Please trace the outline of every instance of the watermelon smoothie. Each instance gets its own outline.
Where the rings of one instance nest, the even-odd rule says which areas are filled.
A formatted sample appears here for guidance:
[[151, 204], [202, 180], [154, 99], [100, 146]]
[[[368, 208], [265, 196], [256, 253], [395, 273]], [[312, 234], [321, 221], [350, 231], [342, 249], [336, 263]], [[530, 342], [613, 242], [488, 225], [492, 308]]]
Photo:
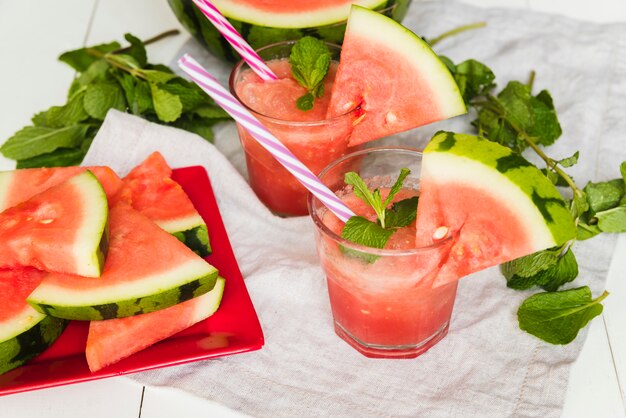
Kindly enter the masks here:
[[[384, 249], [376, 249], [355, 244], [341, 238], [342, 222], [312, 196], [309, 200], [309, 208], [316, 227], [316, 241], [319, 258], [327, 279], [329, 297], [336, 333], [358, 351], [368, 357], [389, 358], [413, 358], [423, 353], [443, 338], [447, 333], [456, 295], [457, 281], [434, 289], [432, 283], [439, 268], [449, 251], [454, 238], [450, 236], [428, 246], [416, 248], [415, 222], [394, 232]], [[358, 215], [375, 221], [376, 217], [372, 208], [354, 195], [351, 186], [346, 187], [343, 178], [347, 171], [357, 171], [371, 189], [379, 188], [384, 197], [403, 166], [411, 169], [411, 175], [406, 179], [402, 190], [394, 198], [394, 202], [419, 195], [419, 177], [422, 155], [417, 151], [401, 148], [373, 148], [348, 155], [333, 163], [320, 174], [320, 178]], [[353, 255], [354, 250], [377, 258], [368, 261]]]
[[[348, 152], [348, 140], [357, 111], [353, 110], [334, 118], [326, 119], [326, 115], [338, 62], [340, 49], [337, 45], [327, 44], [333, 56], [333, 60], [325, 80], [323, 97], [316, 99], [313, 108], [308, 111], [301, 111], [296, 106], [296, 100], [307, 91], [296, 82], [291, 73], [288, 57], [295, 42], [283, 42], [258, 49], [258, 53], [278, 77], [278, 80], [263, 81], [242, 61], [235, 66], [230, 77], [230, 90], [241, 103], [304, 164], [316, 174], [330, 163]], [[243, 128], [237, 125], [239, 135], [246, 159], [249, 183], [261, 201], [273, 212], [282, 216], [296, 216], [308, 214], [307, 207], [308, 192], [293, 175], [292, 175]]]

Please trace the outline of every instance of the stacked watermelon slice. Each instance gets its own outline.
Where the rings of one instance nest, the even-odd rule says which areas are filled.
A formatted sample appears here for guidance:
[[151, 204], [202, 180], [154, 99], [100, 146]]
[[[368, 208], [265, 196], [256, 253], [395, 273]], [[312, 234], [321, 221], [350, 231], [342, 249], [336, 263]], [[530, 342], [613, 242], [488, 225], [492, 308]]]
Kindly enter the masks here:
[[[0, 374], [17, 367], [47, 349], [61, 334], [69, 320], [91, 321], [86, 353], [90, 370], [96, 371], [176, 333], [212, 315], [219, 307], [225, 282], [216, 269], [203, 259], [210, 251], [206, 225], [181, 187], [171, 179], [172, 171], [160, 154], [154, 153], [122, 180], [108, 167], [73, 167], [18, 170], [0, 173], [0, 307]], [[124, 337], [130, 330], [143, 337], [131, 343]]]

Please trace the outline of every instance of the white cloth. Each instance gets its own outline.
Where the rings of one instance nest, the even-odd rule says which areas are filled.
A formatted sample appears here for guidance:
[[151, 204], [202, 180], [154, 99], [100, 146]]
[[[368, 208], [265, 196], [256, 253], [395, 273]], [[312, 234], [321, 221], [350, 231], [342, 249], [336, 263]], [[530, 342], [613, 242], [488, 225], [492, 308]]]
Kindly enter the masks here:
[[[264, 331], [267, 344], [259, 351], [131, 375], [133, 379], [149, 385], [175, 387], [256, 417], [324, 416], [395, 417], [407, 416], [450, 417], [480, 416], [555, 417], [561, 414], [570, 366], [579, 353], [586, 335], [585, 330], [568, 346], [551, 346], [518, 329], [515, 310], [530, 293], [510, 290], [496, 267], [461, 280], [449, 335], [428, 352], [413, 360], [376, 360], [363, 357], [334, 335], [324, 276], [315, 253], [312, 222], [306, 217], [284, 219], [272, 216], [258, 200], [245, 182], [242, 154], [232, 122], [218, 127], [215, 147], [195, 135], [143, 121], [135, 117], [111, 111], [86, 157], [85, 164], [108, 164], [123, 174], [154, 150], [160, 150], [173, 167], [201, 164], [207, 169], [237, 259]], [[494, 69], [500, 89], [511, 79], [525, 80], [532, 69], [537, 73], [534, 89], [548, 88], [553, 96], [565, 134], [548, 152], [554, 157], [565, 157], [580, 149], [581, 162], [571, 171], [579, 184], [619, 177], [618, 163], [626, 159], [624, 143], [626, 94], [626, 24], [596, 25], [549, 15], [508, 10], [480, 9], [453, 3], [416, 3], [412, 5], [404, 23], [418, 34], [431, 37], [463, 24], [486, 20], [489, 26], [442, 41], [435, 49], [457, 61], [475, 57]], [[596, 296], [603, 290], [616, 236], [606, 234], [575, 245], [581, 273], [573, 286], [589, 285]], [[422, 146], [436, 129], [471, 132], [468, 116], [422, 128], [391, 140]], [[186, 49], [224, 80], [227, 68], [188, 43]]]

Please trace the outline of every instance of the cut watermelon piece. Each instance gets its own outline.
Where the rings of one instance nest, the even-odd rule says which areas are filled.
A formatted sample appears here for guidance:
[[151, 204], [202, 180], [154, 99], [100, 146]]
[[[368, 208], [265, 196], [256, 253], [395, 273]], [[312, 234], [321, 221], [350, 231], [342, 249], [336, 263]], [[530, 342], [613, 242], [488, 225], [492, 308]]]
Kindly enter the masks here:
[[91, 277], [99, 277], [101, 273], [107, 246], [108, 202], [102, 186], [91, 172], [85, 171], [32, 197], [27, 200], [0, 213], [0, 267], [7, 268], [29, 266], [42, 270], [74, 274]]
[[36, 311], [26, 302], [26, 298], [33, 289], [39, 284], [46, 273], [32, 268], [0, 270], [0, 374], [22, 365], [45, 350], [60, 336], [68, 321], [47, 316]]
[[420, 196], [416, 222], [418, 246], [431, 244], [434, 236], [446, 231], [459, 233], [449, 255], [434, 281], [433, 286], [439, 286], [451, 282], [476, 271], [545, 249], [562, 244], [576, 237], [576, 228], [567, 205], [553, 184], [536, 167], [506, 147], [479, 137], [445, 132], [440, 132], [433, 137], [424, 151], [420, 181]]
[[[350, 5], [354, 3], [372, 9], [389, 16], [398, 21], [403, 20], [411, 0], [324, 0], [320, 1], [300, 0], [285, 1], [281, 0], [217, 0], [212, 2], [227, 18], [254, 49], [274, 43], [289, 40], [297, 40], [304, 36], [313, 36], [332, 43], [340, 44], [343, 39]], [[236, 61], [241, 58], [195, 5], [192, 0], [168, 0], [171, 8], [183, 26], [202, 44], [212, 53], [220, 58]]]
[[164, 231], [147, 218], [120, 200], [110, 211], [110, 245], [102, 276], [97, 280], [73, 275], [49, 274], [28, 298], [28, 302], [41, 312], [64, 319], [95, 320], [118, 318], [156, 311], [204, 294], [212, 289], [217, 277], [217, 270], [171, 235]]
[[101, 321], [94, 321], [90, 323], [85, 353], [90, 370], [94, 372], [104, 367], [115, 363], [129, 356], [177, 333], [211, 316], [219, 308], [225, 285], [225, 280], [220, 277], [211, 291], [203, 295], [163, 310], [131, 317]]
[[192, 250], [202, 257], [208, 256], [211, 252], [210, 243], [206, 224], [181, 186], [171, 178], [172, 170], [160, 153], [154, 152], [143, 162], [132, 170], [123, 180], [125, 187], [124, 193], [127, 193], [133, 208], [141, 212], [166, 231], [175, 236]]
[[122, 181], [113, 170], [108, 167], [83, 167], [73, 166], [69, 167], [41, 168], [23, 169], [0, 172], [0, 212], [8, 208], [16, 205], [43, 191], [87, 170], [91, 171], [96, 177], [101, 184], [109, 200], [119, 191], [122, 186]]
[[362, 7], [352, 6], [328, 111], [328, 118], [340, 116], [360, 106], [361, 114], [355, 121], [349, 144], [352, 146], [465, 113], [466, 108], [458, 87], [450, 72], [428, 45], [421, 38], [390, 18]]

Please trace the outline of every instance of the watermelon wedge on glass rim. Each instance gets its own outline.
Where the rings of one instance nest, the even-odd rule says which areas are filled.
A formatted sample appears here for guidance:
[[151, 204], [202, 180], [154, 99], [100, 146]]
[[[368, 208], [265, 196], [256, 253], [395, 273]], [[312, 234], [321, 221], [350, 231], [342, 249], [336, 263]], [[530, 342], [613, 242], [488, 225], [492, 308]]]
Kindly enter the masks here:
[[556, 188], [540, 170], [507, 147], [475, 136], [445, 132], [438, 132], [424, 149], [420, 179], [420, 194], [416, 222], [416, 245], [428, 245], [452, 232], [457, 236], [445, 261], [441, 266], [433, 282], [434, 287], [444, 285], [474, 272], [542, 250], [560, 245], [576, 237], [576, 228], [568, 207]]
[[145, 215], [163, 229], [176, 237], [202, 258], [208, 256], [211, 252], [210, 241], [206, 224], [181, 186], [171, 178], [172, 170], [162, 155], [155, 151], [123, 178], [124, 188], [123, 194], [128, 193], [128, 197], [133, 208]]
[[41, 281], [46, 273], [33, 268], [0, 269], [0, 332], [0, 374], [20, 366], [45, 351], [61, 334], [67, 325], [67, 321], [45, 315], [35, 310], [26, 302], [26, 298], [29, 294]]
[[90, 322], [85, 352], [90, 371], [94, 372], [123, 359], [179, 332], [207, 318], [217, 311], [221, 302], [225, 285], [225, 278], [218, 277], [214, 288], [203, 295], [162, 310], [130, 317]]
[[349, 142], [352, 146], [466, 113], [467, 109], [456, 83], [446, 66], [422, 39], [400, 24], [385, 16], [362, 7], [352, 6], [349, 18], [339, 64], [332, 90], [327, 114], [328, 118], [335, 117], [355, 108], [360, 108], [359, 116], [353, 123], [354, 127]]
[[[297, 40], [305, 36], [311, 36], [340, 45], [343, 39], [351, 4], [357, 4], [385, 15], [399, 22], [404, 18], [411, 1], [407, 0], [320, 0], [316, 1], [304, 0], [210, 0], [254, 49], [278, 42], [290, 40]], [[192, 0], [168, 0], [169, 5], [179, 21], [208, 51], [219, 58], [234, 62], [240, 59], [239, 55], [228, 43], [195, 5]]]
[[0, 213], [0, 268], [24, 267], [28, 266], [47, 271], [80, 275], [90, 277], [100, 277], [108, 245], [108, 204], [106, 194], [96, 177], [89, 171], [85, 171], [36, 195], [27, 200]]
[[65, 274], [49, 273], [27, 299], [34, 308], [43, 313], [60, 318], [79, 320], [99, 320], [125, 317], [164, 309], [206, 293], [214, 287], [217, 277], [217, 270], [178, 240], [131, 207], [121, 199], [110, 211], [110, 241], [109, 250], [101, 277], [97, 279]]

